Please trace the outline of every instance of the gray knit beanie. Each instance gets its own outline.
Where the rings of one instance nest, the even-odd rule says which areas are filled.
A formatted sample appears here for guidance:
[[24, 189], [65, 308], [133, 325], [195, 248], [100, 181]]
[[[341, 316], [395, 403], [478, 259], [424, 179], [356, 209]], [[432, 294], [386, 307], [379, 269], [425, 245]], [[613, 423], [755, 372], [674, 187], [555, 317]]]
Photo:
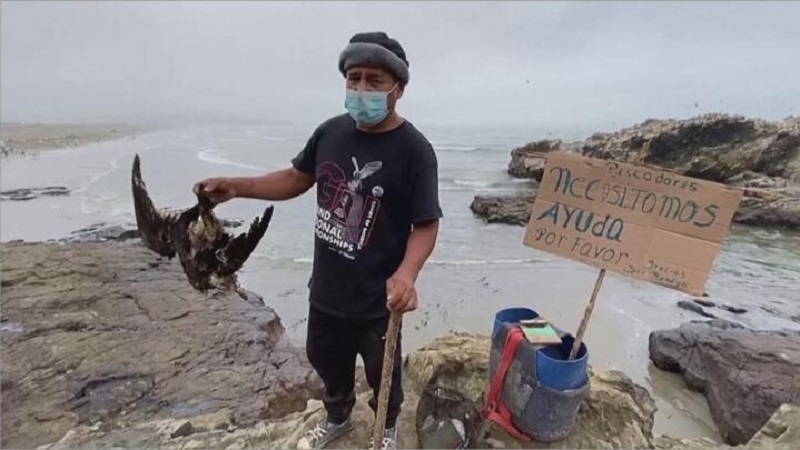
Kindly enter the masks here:
[[358, 66], [377, 67], [383, 68], [393, 73], [398, 80], [404, 85], [409, 82], [409, 64], [402, 46], [395, 40], [390, 38], [383, 32], [367, 32], [354, 35], [340, 55], [338, 67], [343, 76], [350, 68]]

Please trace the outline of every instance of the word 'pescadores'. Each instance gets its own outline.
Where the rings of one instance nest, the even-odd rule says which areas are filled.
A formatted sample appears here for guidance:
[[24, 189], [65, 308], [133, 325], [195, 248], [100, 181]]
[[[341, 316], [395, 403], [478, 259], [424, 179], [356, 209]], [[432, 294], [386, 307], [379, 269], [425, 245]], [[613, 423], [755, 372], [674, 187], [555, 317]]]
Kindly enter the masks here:
[[644, 166], [602, 160], [569, 153], [555, 152], [548, 155], [543, 178], [533, 206], [524, 241], [525, 245], [577, 260], [591, 265], [694, 294], [700, 295], [742, 195], [741, 191], [718, 184]]

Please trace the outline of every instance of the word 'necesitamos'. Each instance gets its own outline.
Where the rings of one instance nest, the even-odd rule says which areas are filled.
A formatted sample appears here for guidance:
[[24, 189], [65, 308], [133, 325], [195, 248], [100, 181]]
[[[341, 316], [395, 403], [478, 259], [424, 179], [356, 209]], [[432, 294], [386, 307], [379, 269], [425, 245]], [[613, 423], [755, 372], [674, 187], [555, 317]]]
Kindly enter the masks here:
[[710, 227], [716, 220], [719, 206], [713, 203], [705, 205], [702, 202], [665, 193], [658, 193], [647, 190], [597, 179], [588, 180], [584, 177], [575, 177], [570, 169], [557, 166], [550, 169], [551, 173], [556, 172], [558, 177], [553, 191], [569, 197], [607, 204], [626, 210], [642, 212], [682, 223], [690, 223], [700, 228]]

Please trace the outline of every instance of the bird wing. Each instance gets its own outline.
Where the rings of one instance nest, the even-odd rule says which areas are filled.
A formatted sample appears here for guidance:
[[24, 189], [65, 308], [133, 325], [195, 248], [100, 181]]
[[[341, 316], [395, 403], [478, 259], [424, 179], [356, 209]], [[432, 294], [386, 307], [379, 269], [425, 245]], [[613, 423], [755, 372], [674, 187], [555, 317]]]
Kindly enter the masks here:
[[234, 273], [240, 269], [266, 233], [274, 211], [274, 206], [270, 206], [266, 208], [262, 217], [258, 217], [252, 222], [248, 231], [237, 236], [229, 241], [221, 255], [221, 265], [219, 273], [223, 275], [229, 275]]
[[382, 167], [382, 161], [374, 161], [372, 162], [366, 163], [360, 172], [361, 179], [365, 179], [381, 169]]
[[132, 189], [137, 228], [146, 247], [163, 256], [171, 258], [176, 255], [170, 237], [170, 229], [175, 220], [174, 216], [161, 214], [155, 207], [146, 190], [146, 186], [141, 177], [140, 168], [140, 159], [137, 153], [134, 159], [132, 170]]

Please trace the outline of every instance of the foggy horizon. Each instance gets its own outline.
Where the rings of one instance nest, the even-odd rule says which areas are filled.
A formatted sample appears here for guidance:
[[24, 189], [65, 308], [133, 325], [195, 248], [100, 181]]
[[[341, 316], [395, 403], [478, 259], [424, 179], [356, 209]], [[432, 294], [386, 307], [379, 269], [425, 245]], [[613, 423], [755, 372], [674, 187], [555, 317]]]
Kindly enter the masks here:
[[402, 44], [410, 62], [410, 82], [398, 107], [399, 113], [416, 124], [602, 130], [620, 129], [651, 119], [685, 118], [715, 112], [776, 121], [799, 114], [800, 47], [800, 3], [714, 3], [640, 2], [565, 3], [407, 2], [291, 3], [29, 2], [3, 1], [0, 26], [0, 120], [4, 122], [164, 122], [227, 122], [284, 123], [310, 127], [344, 111], [344, 79], [337, 69], [338, 55], [355, 32], [383, 30]]

